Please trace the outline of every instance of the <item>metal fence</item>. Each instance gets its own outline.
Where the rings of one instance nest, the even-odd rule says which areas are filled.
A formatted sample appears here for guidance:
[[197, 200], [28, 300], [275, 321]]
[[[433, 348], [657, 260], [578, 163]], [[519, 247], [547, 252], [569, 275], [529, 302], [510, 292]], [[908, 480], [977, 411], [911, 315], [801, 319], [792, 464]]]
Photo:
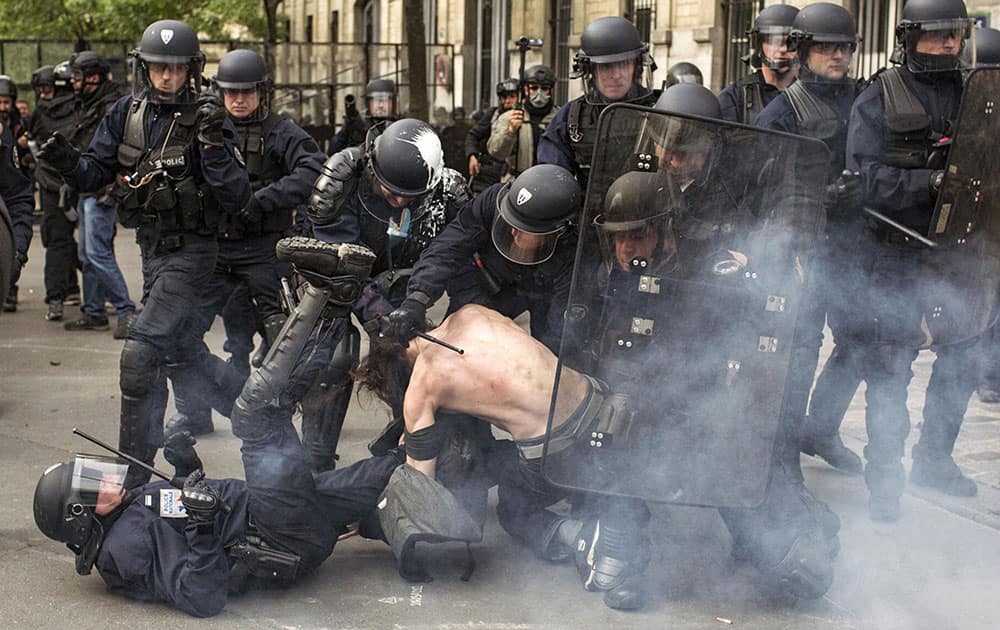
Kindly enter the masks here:
[[[399, 43], [340, 43], [284, 42], [273, 45], [257, 41], [202, 41], [201, 47], [206, 56], [205, 76], [214, 76], [219, 59], [231, 49], [244, 48], [255, 50], [267, 59], [273, 53], [274, 64], [271, 73], [275, 89], [273, 108], [312, 130], [317, 137], [328, 135], [343, 121], [344, 99], [349, 93], [359, 97], [368, 81], [377, 78], [390, 78], [398, 85], [400, 111], [406, 112], [410, 100], [407, 45]], [[77, 44], [66, 40], [0, 40], [0, 73], [11, 76], [31, 102], [34, 95], [30, 88], [30, 74], [40, 66], [56, 64], [69, 58]], [[432, 107], [440, 106], [453, 110], [456, 100], [454, 85], [454, 47], [449, 44], [432, 44], [425, 47], [428, 71], [428, 97]], [[90, 41], [87, 46], [103, 55], [110, 63], [114, 78], [125, 84], [131, 83], [131, 72], [128, 67], [128, 52], [134, 48], [135, 42], [113, 41]]]
[[857, 27], [861, 42], [856, 59], [857, 66], [856, 76], [870, 78], [880, 69], [887, 66], [894, 44], [894, 30], [902, 5], [902, 0], [854, 0], [853, 12], [857, 20]]

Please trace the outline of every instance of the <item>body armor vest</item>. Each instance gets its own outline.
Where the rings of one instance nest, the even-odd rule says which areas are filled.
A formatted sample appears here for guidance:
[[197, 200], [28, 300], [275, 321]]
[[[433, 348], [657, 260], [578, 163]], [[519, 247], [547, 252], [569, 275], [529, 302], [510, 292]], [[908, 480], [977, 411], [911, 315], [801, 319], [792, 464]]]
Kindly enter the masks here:
[[[272, 112], [262, 121], [236, 125], [240, 145], [245, 161], [252, 194], [265, 188], [287, 174], [282, 164], [268, 156], [266, 142], [271, 136], [273, 129], [283, 119], [277, 114]], [[272, 210], [263, 212], [261, 220], [252, 224], [235, 215], [223, 214], [220, 218], [218, 229], [219, 237], [228, 240], [238, 240], [267, 233], [283, 232], [292, 225], [293, 208], [277, 208]]]
[[740, 80], [738, 85], [743, 95], [744, 106], [740, 114], [741, 117], [740, 122], [749, 125], [754, 125], [757, 118], [766, 105], [763, 100], [762, 89], [762, 85], [758, 77], [758, 72]]
[[186, 232], [213, 234], [217, 226], [219, 212], [216, 200], [207, 190], [202, 177], [196, 145], [196, 113], [192, 107], [187, 111], [174, 111], [163, 135], [147, 146], [145, 121], [148, 103], [144, 101], [132, 101], [126, 118], [123, 141], [118, 150], [119, 175], [112, 194], [119, 203], [119, 219], [123, 226], [130, 228], [148, 227], [158, 223], [161, 234], [168, 235]]
[[[570, 143], [569, 147], [577, 165], [576, 174], [582, 189], [586, 190], [597, 137], [599, 116], [609, 103], [593, 104], [586, 102], [586, 97], [579, 97], [571, 102], [567, 118], [567, 136]], [[660, 90], [653, 90], [647, 96], [629, 102], [641, 106], [650, 107], [655, 104], [660, 94]]]
[[822, 140], [831, 151], [831, 174], [835, 178], [842, 172], [845, 163], [848, 120], [841, 118], [835, 109], [815, 94], [801, 81], [797, 81], [783, 91], [795, 115], [798, 126], [798, 130], [801, 135]]
[[890, 166], [909, 169], [926, 168], [932, 145], [930, 123], [930, 117], [920, 101], [904, 81], [899, 68], [890, 68], [878, 74], [877, 79], [880, 86], [886, 119], [883, 161]]

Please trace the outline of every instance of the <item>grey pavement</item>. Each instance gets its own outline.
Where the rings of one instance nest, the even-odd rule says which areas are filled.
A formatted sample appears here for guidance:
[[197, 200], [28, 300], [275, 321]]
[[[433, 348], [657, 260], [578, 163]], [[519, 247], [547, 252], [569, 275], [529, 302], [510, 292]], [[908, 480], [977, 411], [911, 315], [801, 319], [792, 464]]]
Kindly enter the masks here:
[[[861, 478], [843, 475], [814, 459], [803, 458], [808, 485], [842, 517], [841, 548], [834, 585], [826, 596], [816, 601], [789, 601], [751, 569], [732, 563], [729, 537], [715, 510], [656, 506], [649, 532], [655, 541], [647, 609], [637, 613], [620, 613], [604, 608], [599, 595], [583, 592], [572, 566], [545, 564], [508, 538], [491, 515], [483, 543], [475, 547], [476, 569], [469, 582], [460, 582], [465, 548], [448, 546], [433, 550], [433, 582], [414, 586], [399, 578], [386, 545], [354, 538], [343, 542], [315, 575], [290, 589], [255, 593], [232, 599], [222, 614], [210, 620], [193, 619], [164, 605], [132, 602], [108, 593], [97, 575], [76, 576], [70, 551], [38, 533], [31, 515], [32, 490], [43, 469], [79, 450], [93, 450], [69, 432], [75, 426], [114, 442], [118, 426], [118, 359], [122, 342], [113, 340], [110, 332], [64, 332], [59, 324], [45, 322], [41, 283], [42, 251], [37, 235], [22, 283], [19, 313], [0, 315], [0, 506], [0, 628], [122, 627], [149, 628], [436, 628], [727, 628], [775, 628], [982, 629], [999, 627], [1000, 603], [1000, 407], [973, 402], [957, 448], [960, 463], [980, 484], [980, 495], [973, 499], [952, 499], [931, 491], [911, 491], [903, 498], [903, 519], [895, 525], [875, 524], [867, 518], [867, 493]], [[381, 404], [363, 397], [353, 403], [343, 437], [342, 462], [364, 458], [366, 443], [387, 419]], [[241, 476], [238, 440], [229, 433], [227, 420], [216, 417], [217, 432], [200, 439], [198, 447], [211, 476]], [[120, 232], [118, 252], [135, 297], [140, 287], [138, 256], [129, 231]], [[844, 425], [845, 440], [858, 449], [864, 444], [863, 399], [858, 395]], [[932, 354], [922, 353], [916, 367], [910, 409], [916, 425]], [[208, 340], [212, 349], [221, 350], [221, 335], [214, 329]]]

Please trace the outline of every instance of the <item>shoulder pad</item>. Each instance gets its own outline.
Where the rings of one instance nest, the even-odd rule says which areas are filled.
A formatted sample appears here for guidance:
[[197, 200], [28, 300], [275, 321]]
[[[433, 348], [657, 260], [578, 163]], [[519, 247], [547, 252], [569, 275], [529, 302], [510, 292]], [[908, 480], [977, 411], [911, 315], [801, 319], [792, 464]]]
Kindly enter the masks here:
[[450, 205], [463, 205], [468, 201], [469, 197], [467, 183], [464, 177], [456, 170], [449, 168], [444, 168], [439, 186], [442, 195], [448, 198]]
[[355, 190], [363, 161], [363, 154], [360, 148], [352, 147], [339, 152], [327, 159], [315, 183], [307, 205], [308, 215], [315, 225], [327, 225], [333, 223], [341, 213], [347, 200]]

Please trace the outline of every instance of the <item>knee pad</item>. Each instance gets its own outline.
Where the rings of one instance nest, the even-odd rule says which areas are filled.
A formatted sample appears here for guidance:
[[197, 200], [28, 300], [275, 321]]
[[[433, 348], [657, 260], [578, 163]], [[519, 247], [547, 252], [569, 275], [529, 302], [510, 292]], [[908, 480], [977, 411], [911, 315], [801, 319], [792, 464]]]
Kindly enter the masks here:
[[836, 553], [836, 539], [826, 539], [817, 531], [802, 534], [794, 540], [787, 554], [778, 564], [772, 567], [758, 567], [766, 574], [774, 579], [792, 594], [803, 599], [815, 599], [824, 595], [829, 589], [833, 580], [833, 567], [832, 560]]
[[155, 347], [149, 343], [132, 339], [127, 339], [123, 348], [120, 361], [120, 386], [123, 396], [138, 397], [146, 395], [151, 389], [156, 380], [159, 366], [161, 362], [159, 354]]

